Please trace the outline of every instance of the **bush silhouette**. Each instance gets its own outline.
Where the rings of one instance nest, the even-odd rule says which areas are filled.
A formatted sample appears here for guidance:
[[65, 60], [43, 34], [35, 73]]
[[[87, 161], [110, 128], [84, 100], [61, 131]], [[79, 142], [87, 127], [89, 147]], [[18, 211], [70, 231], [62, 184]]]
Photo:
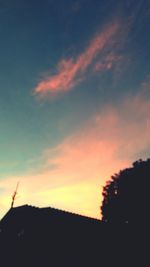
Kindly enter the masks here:
[[150, 171], [150, 158], [145, 161], [141, 160], [134, 162], [132, 167], [122, 170], [117, 174], [111, 177], [111, 178], [106, 184], [103, 189], [103, 200], [101, 208], [102, 216], [102, 220], [106, 222], [115, 223], [144, 223], [148, 222], [149, 215], [150, 189], [149, 191]]

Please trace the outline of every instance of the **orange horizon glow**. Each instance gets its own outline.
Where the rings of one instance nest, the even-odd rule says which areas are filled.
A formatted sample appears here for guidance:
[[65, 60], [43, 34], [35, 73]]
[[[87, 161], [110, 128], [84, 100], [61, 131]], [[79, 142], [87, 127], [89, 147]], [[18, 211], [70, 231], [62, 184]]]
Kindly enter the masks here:
[[[66, 210], [91, 217], [100, 218], [100, 207], [102, 200], [102, 188], [110, 176], [124, 168], [128, 167], [133, 161], [137, 160], [136, 155], [150, 145], [149, 135], [150, 131], [149, 114], [150, 106], [150, 102], [144, 95], [144, 90], [135, 97], [129, 97], [117, 106], [109, 106], [102, 111], [96, 114], [81, 127], [76, 133], [62, 141], [58, 146], [53, 149], [48, 149], [42, 153], [45, 164], [39, 173], [33, 173], [20, 176], [8, 177], [0, 181], [0, 187], [4, 189], [1, 195], [1, 201], [0, 208], [1, 216], [10, 208], [11, 198], [13, 192], [17, 181], [20, 181], [19, 196], [14, 205], [20, 205], [29, 204], [37, 206], [51, 206], [60, 209]], [[149, 88], [149, 85], [144, 86], [144, 88]]]

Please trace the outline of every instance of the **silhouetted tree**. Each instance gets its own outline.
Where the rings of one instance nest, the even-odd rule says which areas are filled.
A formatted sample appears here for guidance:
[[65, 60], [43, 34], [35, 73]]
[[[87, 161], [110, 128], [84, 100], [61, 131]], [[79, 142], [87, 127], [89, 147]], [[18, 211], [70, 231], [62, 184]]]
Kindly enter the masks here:
[[150, 207], [149, 208], [150, 198], [150, 190], [149, 186], [150, 176], [150, 158], [145, 161], [141, 160], [134, 162], [132, 167], [122, 170], [117, 174], [111, 177], [111, 178], [106, 184], [103, 189], [103, 200], [101, 208], [102, 216], [102, 220], [106, 222], [117, 223], [125, 223], [144, 222], [144, 223], [148, 222]]

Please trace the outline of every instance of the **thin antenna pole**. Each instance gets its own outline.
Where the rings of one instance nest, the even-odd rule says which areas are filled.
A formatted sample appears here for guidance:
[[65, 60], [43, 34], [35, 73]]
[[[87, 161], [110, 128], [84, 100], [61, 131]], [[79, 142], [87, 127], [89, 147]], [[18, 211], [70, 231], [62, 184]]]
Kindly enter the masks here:
[[16, 197], [16, 196], [18, 192], [17, 191], [19, 186], [19, 182], [18, 182], [15, 190], [12, 196], [11, 208], [13, 208]]

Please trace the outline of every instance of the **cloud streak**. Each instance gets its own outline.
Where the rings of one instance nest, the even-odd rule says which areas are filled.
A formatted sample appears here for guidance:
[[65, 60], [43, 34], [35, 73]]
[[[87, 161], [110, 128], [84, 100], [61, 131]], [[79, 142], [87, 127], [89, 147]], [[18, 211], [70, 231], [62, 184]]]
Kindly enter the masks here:
[[60, 92], [64, 92], [69, 90], [72, 88], [84, 79], [84, 75], [88, 68], [93, 62], [99, 53], [102, 52], [105, 47], [113, 41], [118, 32], [120, 28], [120, 24], [118, 22], [114, 22], [109, 25], [100, 33], [95, 36], [91, 41], [89, 45], [84, 52], [79, 55], [76, 59], [72, 58], [68, 59], [62, 59], [58, 64], [57, 69], [57, 73], [53, 75], [50, 75], [45, 79], [39, 82], [34, 90], [35, 95], [36, 94], [45, 95], [45, 94], [50, 93], [56, 94]]

